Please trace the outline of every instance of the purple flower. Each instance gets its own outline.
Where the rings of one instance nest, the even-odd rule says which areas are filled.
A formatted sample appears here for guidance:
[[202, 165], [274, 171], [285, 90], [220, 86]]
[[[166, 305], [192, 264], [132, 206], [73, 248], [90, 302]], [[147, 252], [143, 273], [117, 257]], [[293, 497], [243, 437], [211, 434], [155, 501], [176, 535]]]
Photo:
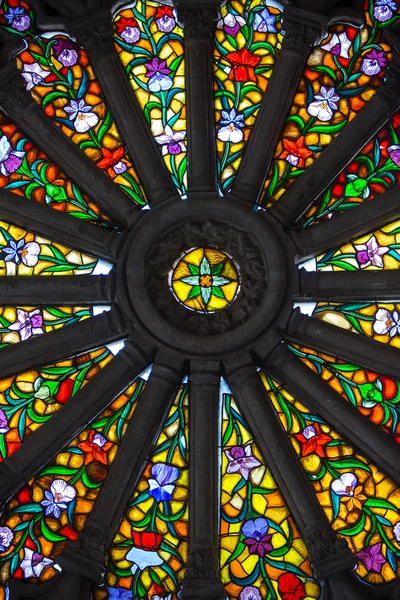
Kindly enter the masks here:
[[132, 591], [124, 589], [125, 588], [114, 588], [108, 587], [107, 589], [109, 593], [109, 599], [112, 600], [129, 600], [134, 597]]
[[387, 65], [387, 61], [384, 50], [380, 52], [375, 49], [365, 55], [361, 65], [361, 69], [363, 73], [369, 76], [375, 75], [381, 72]]
[[169, 154], [176, 155], [186, 151], [186, 147], [183, 141], [186, 135], [186, 130], [174, 131], [168, 124], [164, 131], [161, 135], [155, 137], [156, 142], [162, 146], [162, 156]]
[[7, 245], [3, 249], [4, 262], [14, 261], [18, 265], [21, 261], [25, 266], [34, 267], [38, 262], [38, 257], [40, 253], [40, 245], [36, 242], [31, 242], [25, 243], [24, 237], [17, 242], [11, 238]]
[[0, 527], [0, 552], [3, 552], [8, 549], [12, 542], [14, 538], [14, 536], [10, 528], [8, 527]]
[[73, 45], [71, 41], [66, 39], [60, 39], [54, 44], [53, 49], [54, 55], [59, 61], [63, 66], [68, 67], [72, 66], [76, 64], [78, 58], [78, 54]]
[[163, 463], [160, 463], [153, 465], [151, 473], [154, 479], [149, 479], [149, 495], [155, 498], [159, 502], [169, 500], [172, 498], [172, 494], [175, 487], [173, 484], [179, 477], [179, 470], [175, 467]]
[[339, 35], [335, 33], [332, 36], [331, 40], [327, 43], [321, 46], [321, 48], [343, 58], [349, 59], [349, 50], [351, 46], [351, 42], [346, 33], [342, 31]]
[[386, 560], [381, 551], [382, 543], [377, 543], [376, 545], [370, 546], [363, 550], [355, 554], [364, 564], [368, 571], [374, 571], [380, 573], [383, 565], [386, 561]]
[[34, 577], [38, 578], [41, 574], [44, 569], [53, 563], [53, 561], [36, 552], [29, 548], [24, 547], [24, 558], [21, 562], [20, 566], [24, 573], [24, 577], [27, 578]]
[[236, 112], [237, 111], [233, 108], [229, 111], [222, 110], [222, 118], [220, 121], [220, 125], [222, 125], [218, 131], [217, 136], [221, 141], [234, 143], [238, 143], [242, 141], [244, 136], [242, 129], [244, 126], [244, 115]]
[[50, 75], [50, 71], [42, 69], [42, 68], [38, 62], [31, 64], [25, 64], [22, 73], [21, 73], [26, 82], [26, 90], [28, 91], [32, 89], [37, 85], [38, 85]]
[[393, 15], [393, 13], [397, 11], [397, 4], [392, 0], [377, 0], [375, 4], [374, 11], [374, 16], [378, 21], [383, 22], [387, 21], [391, 19]]
[[217, 28], [222, 29], [227, 33], [233, 37], [235, 37], [241, 27], [246, 24], [245, 19], [239, 15], [228, 12], [223, 18], [221, 17], [217, 23]]
[[307, 111], [311, 116], [315, 117], [321, 121], [328, 121], [332, 118], [333, 114], [333, 110], [337, 110], [337, 103], [341, 98], [337, 95], [334, 87], [327, 88], [322, 86], [319, 93], [315, 97], [315, 101], [308, 106]]
[[244, 543], [249, 546], [249, 554], [257, 554], [262, 557], [268, 552], [272, 550], [273, 546], [270, 542], [272, 536], [267, 533], [269, 526], [268, 520], [264, 518], [258, 518], [244, 522], [242, 529], [242, 534], [245, 536]]
[[93, 437], [92, 443], [98, 446], [99, 447], [103, 447], [107, 441], [105, 437], [98, 433], [95, 433]]
[[227, 473], [234, 473], [239, 472], [245, 480], [249, 479], [250, 471], [262, 464], [253, 456], [250, 444], [244, 447], [238, 445], [229, 450], [225, 450], [225, 453], [228, 459]]
[[239, 600], [262, 600], [262, 597], [258, 589], [258, 588], [251, 586], [246, 586], [241, 592], [239, 598]]
[[173, 84], [171, 77], [167, 76], [172, 72], [166, 65], [166, 60], [160, 60], [154, 57], [150, 63], [146, 63], [145, 65], [147, 69], [145, 76], [149, 78], [148, 85], [149, 90], [153, 92], [158, 92], [167, 90], [171, 88]]
[[25, 12], [24, 8], [20, 7], [17, 7], [14, 9], [10, 7], [8, 12], [4, 15], [9, 25], [14, 29], [18, 31], [22, 32], [28, 29], [31, 23], [31, 19]]
[[45, 491], [46, 500], [41, 501], [42, 506], [46, 507], [46, 515], [54, 514], [54, 518], [59, 518], [61, 513], [60, 509], [67, 509], [67, 503], [71, 502], [76, 496], [76, 489], [67, 484], [64, 480], [59, 479], [52, 482], [50, 489], [52, 491]]
[[393, 528], [393, 533], [395, 537], [397, 542], [400, 543], [400, 521], [396, 523]]
[[23, 341], [27, 339], [33, 335], [39, 335], [44, 333], [42, 328], [43, 324], [43, 319], [41, 313], [39, 309], [34, 310], [30, 312], [21, 309], [17, 309], [17, 320], [7, 328], [10, 330], [19, 332], [20, 339]]
[[389, 147], [388, 146], [388, 150], [390, 157], [397, 166], [400, 166], [400, 145], [393, 145]]
[[9, 427], [7, 418], [3, 410], [0, 407], [0, 434], [4, 434], [8, 432], [9, 431]]
[[277, 31], [275, 25], [275, 16], [270, 14], [266, 7], [260, 12], [256, 12], [255, 15], [253, 25], [254, 30], [265, 33], [267, 32], [272, 33]]
[[22, 163], [25, 152], [13, 150], [7, 137], [5, 135], [0, 138], [0, 171], [2, 175], [7, 176], [15, 171], [19, 168]]
[[383, 268], [384, 264], [383, 263], [382, 256], [389, 251], [389, 247], [384, 247], [379, 245], [374, 235], [364, 244], [356, 244], [355, 247], [357, 251], [356, 257], [359, 264], [360, 264], [361, 268], [365, 268], [371, 265], [378, 267]]

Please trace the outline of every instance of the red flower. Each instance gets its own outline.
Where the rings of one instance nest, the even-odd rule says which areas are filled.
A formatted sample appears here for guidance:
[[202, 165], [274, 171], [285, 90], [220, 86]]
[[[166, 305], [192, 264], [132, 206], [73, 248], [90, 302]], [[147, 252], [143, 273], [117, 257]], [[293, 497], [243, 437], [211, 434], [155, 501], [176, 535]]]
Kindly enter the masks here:
[[283, 142], [285, 149], [279, 157], [279, 158], [283, 159], [287, 159], [288, 162], [293, 165], [302, 168], [304, 165], [304, 159], [312, 155], [312, 151], [304, 146], [304, 136], [300, 136], [297, 141], [292, 141], [287, 139], [283, 139]]
[[283, 600], [303, 600], [306, 596], [305, 587], [302, 581], [297, 577], [291, 573], [283, 573], [278, 579], [278, 589], [281, 596]]
[[55, 396], [56, 401], [62, 404], [66, 403], [70, 398], [72, 394], [72, 392], [74, 385], [74, 380], [67, 378], [61, 383], [58, 391], [56, 395]]
[[159, 6], [156, 11], [154, 17], [155, 20], [159, 19], [165, 16], [168, 16], [173, 18], [173, 9], [171, 6], [165, 5], [163, 6]]
[[133, 27], [138, 27], [138, 24], [136, 20], [132, 18], [127, 18], [123, 17], [117, 21], [116, 24], [116, 30], [118, 34], [120, 34], [127, 28], [125, 27], [135, 28]]
[[254, 69], [260, 62], [261, 58], [251, 53], [245, 48], [240, 51], [228, 53], [226, 57], [233, 65], [228, 78], [237, 81], [256, 81]]
[[162, 536], [158, 533], [148, 532], [137, 532], [133, 531], [132, 534], [134, 545], [139, 548], [147, 551], [156, 550], [159, 548], [162, 540]]
[[306, 456], [310, 454], [316, 454], [321, 457], [325, 457], [325, 452], [323, 447], [333, 439], [329, 436], [321, 433], [320, 426], [316, 423], [305, 428], [301, 434], [296, 434], [295, 437], [301, 442], [302, 446], [302, 456]]
[[85, 465], [89, 464], [94, 461], [107, 465], [107, 456], [106, 451], [110, 448], [112, 444], [105, 439], [101, 434], [97, 433], [92, 429], [90, 432], [88, 440], [78, 444], [78, 448], [82, 450], [86, 454], [84, 463]]
[[127, 168], [126, 164], [121, 160], [124, 155], [124, 149], [122, 146], [113, 151], [107, 150], [106, 148], [102, 148], [101, 150], [103, 157], [97, 164], [98, 168], [106, 169], [110, 177], [114, 177], [118, 174], [125, 172]]

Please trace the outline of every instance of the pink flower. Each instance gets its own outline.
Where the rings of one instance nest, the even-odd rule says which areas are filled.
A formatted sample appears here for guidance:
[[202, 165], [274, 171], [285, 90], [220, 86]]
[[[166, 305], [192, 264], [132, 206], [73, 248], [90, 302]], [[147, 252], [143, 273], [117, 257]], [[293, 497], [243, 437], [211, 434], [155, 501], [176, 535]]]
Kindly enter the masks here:
[[7, 328], [13, 331], [18, 331], [21, 339], [23, 341], [27, 339], [33, 335], [39, 335], [44, 333], [42, 328], [43, 324], [43, 319], [40, 310], [38, 309], [28, 312], [22, 309], [17, 309], [17, 320]]
[[237, 446], [225, 451], [227, 457], [229, 462], [227, 468], [227, 473], [235, 473], [239, 472], [245, 480], [249, 479], [250, 471], [262, 464], [253, 456], [252, 452], [251, 445], [244, 446], [246, 447]]
[[390, 157], [397, 166], [400, 166], [400, 145], [393, 145], [389, 147], [388, 146], [388, 150]]
[[25, 152], [21, 151], [13, 150], [9, 142], [8, 138], [4, 135], [0, 140], [0, 171], [2, 175], [7, 176], [15, 171], [19, 168], [22, 163]]
[[365, 268], [371, 265], [378, 267], [383, 268], [384, 264], [383, 263], [382, 256], [389, 251], [389, 247], [380, 246], [377, 241], [374, 235], [364, 244], [356, 244], [355, 247], [357, 251], [356, 257], [359, 264], [361, 268]]
[[386, 560], [381, 551], [382, 543], [378, 543], [355, 554], [364, 564], [368, 571], [374, 571], [380, 573], [383, 565], [386, 561]]
[[384, 50], [380, 52], [374, 49], [372, 51], [365, 55], [361, 65], [361, 71], [368, 76], [372, 76], [378, 74], [386, 67], [387, 63], [387, 59]]
[[2, 409], [0, 407], [0, 434], [4, 434], [8, 432], [9, 431], [9, 427], [8, 422], [6, 415]]

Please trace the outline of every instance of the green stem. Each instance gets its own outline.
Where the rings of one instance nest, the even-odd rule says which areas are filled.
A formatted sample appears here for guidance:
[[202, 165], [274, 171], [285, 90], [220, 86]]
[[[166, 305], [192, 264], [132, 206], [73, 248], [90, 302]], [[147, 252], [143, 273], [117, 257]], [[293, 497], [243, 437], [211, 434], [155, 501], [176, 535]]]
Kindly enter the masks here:
[[262, 557], [259, 557], [259, 563], [260, 569], [263, 579], [263, 581], [266, 585], [270, 594], [270, 598], [274, 600], [278, 600], [276, 595], [270, 579], [266, 571], [264, 563]]

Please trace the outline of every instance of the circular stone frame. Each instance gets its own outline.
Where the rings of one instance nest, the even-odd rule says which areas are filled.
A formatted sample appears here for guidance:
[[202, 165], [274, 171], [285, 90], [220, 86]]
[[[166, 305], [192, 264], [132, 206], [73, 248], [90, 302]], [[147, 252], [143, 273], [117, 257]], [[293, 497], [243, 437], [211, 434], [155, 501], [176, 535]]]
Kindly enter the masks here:
[[[254, 346], [255, 340], [265, 333], [272, 323], [285, 325], [292, 309], [293, 283], [299, 279], [288, 272], [295, 270], [293, 249], [288, 247], [286, 236], [282, 230], [282, 240], [276, 232], [276, 222], [270, 227], [270, 218], [262, 210], [257, 213], [249, 211], [247, 206], [238, 201], [221, 199], [214, 193], [192, 202], [170, 203], [161, 205], [149, 211], [145, 211], [124, 242], [117, 268], [117, 298], [135, 325], [140, 325], [152, 336], [165, 346], [188, 356], [215, 356], [233, 352], [246, 347]], [[242, 279], [242, 288], [236, 299], [225, 309], [217, 313], [207, 314], [194, 313], [178, 303], [168, 286], [168, 274], [174, 262], [184, 249], [197, 245], [215, 247], [230, 254], [239, 266]], [[253, 291], [256, 302], [248, 302]], [[262, 278], [261, 283], [254, 280], [257, 276]], [[257, 268], [251, 262], [258, 259]]]

